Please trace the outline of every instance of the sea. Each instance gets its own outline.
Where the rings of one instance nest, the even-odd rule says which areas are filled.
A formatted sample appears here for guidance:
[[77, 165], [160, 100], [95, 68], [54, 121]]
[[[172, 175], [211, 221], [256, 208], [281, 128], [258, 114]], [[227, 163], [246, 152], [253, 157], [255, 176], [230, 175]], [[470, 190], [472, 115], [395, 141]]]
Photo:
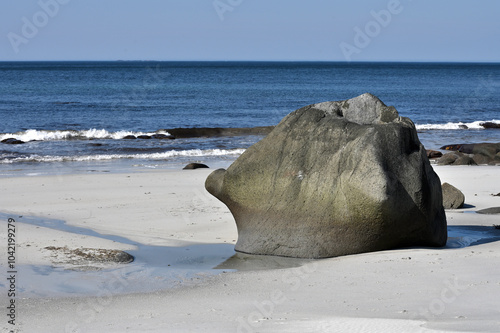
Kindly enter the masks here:
[[[298, 62], [188, 62], [111, 61], [107, 62], [0, 62], [0, 141], [7, 139], [21, 140], [22, 144], [0, 143], [0, 177], [70, 174], [97, 172], [130, 172], [153, 169], [179, 169], [188, 163], [197, 162], [214, 167], [227, 167], [249, 147], [263, 138], [262, 134], [249, 134], [167, 139], [150, 138], [156, 134], [170, 135], [168, 130], [178, 128], [189, 131], [193, 128], [247, 128], [276, 125], [289, 113], [306, 105], [327, 101], [345, 100], [369, 92], [380, 98], [385, 104], [394, 106], [401, 116], [408, 117], [416, 124], [419, 137], [425, 148], [438, 150], [443, 145], [466, 143], [500, 142], [500, 129], [486, 129], [480, 125], [485, 122], [500, 124], [500, 63]], [[143, 139], [123, 139], [128, 136], [140, 137]]]

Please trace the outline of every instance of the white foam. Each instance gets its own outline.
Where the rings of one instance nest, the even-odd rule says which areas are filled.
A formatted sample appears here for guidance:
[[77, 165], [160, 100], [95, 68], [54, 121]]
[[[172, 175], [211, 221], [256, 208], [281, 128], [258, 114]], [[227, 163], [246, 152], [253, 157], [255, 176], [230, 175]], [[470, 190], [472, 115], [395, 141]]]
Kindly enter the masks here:
[[0, 164], [9, 164], [19, 162], [68, 162], [73, 161], [77, 162], [100, 161], [122, 159], [135, 159], [162, 160], [177, 157], [195, 157], [220, 156], [241, 155], [246, 149], [232, 149], [228, 150], [222, 149], [210, 149], [206, 150], [196, 149], [190, 150], [173, 150], [160, 153], [142, 154], [118, 154], [96, 155], [70, 156], [53, 156], [47, 155], [43, 156], [39, 155], [33, 155], [11, 159], [1, 160]]
[[[469, 123], [458, 122], [457, 123], [435, 124], [416, 124], [416, 129], [419, 130], [453, 130], [476, 129], [485, 129], [481, 125], [482, 123], [489, 122], [500, 124], [500, 120], [491, 120], [489, 121], [477, 121]], [[466, 128], [463, 127], [466, 126]]]
[[169, 133], [164, 131], [152, 132], [147, 133], [145, 132], [120, 131], [110, 132], [104, 129], [75, 130], [57, 131], [59, 130], [53, 131], [29, 129], [21, 132], [0, 134], [0, 141], [9, 138], [14, 138], [25, 142], [34, 141], [47, 141], [66, 140], [82, 138], [83, 139], [121, 139], [128, 135], [135, 135], [133, 136], [145, 135], [164, 134], [169, 135]]

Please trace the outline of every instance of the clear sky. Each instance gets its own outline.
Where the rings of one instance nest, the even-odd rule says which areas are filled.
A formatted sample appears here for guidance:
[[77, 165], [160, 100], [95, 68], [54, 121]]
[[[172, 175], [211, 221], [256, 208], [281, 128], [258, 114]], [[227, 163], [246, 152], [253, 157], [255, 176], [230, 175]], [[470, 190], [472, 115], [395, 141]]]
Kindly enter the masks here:
[[297, 60], [350, 61], [500, 61], [500, 0], [299, 0], [2, 0], [0, 4], [0, 60]]

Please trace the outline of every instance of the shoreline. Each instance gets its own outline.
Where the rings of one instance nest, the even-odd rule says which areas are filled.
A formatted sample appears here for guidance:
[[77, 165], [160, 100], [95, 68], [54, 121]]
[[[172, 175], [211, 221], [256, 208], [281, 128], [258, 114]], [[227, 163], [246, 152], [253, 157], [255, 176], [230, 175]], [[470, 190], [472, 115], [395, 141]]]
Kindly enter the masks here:
[[[24, 331], [157, 331], [289, 332], [350, 330], [399, 332], [466, 331], [494, 331], [500, 323], [498, 319], [500, 304], [496, 296], [500, 290], [499, 275], [500, 231], [495, 231], [492, 224], [498, 224], [498, 215], [474, 214], [478, 210], [500, 205], [500, 197], [492, 195], [500, 192], [500, 169], [496, 166], [433, 166], [442, 183], [447, 182], [465, 192], [467, 208], [453, 211], [447, 210], [449, 241], [446, 248], [407, 248], [317, 260], [303, 260], [235, 254], [234, 247], [237, 235], [233, 218], [225, 206], [204, 190], [204, 180], [213, 169], [183, 170], [146, 170], [142, 172], [77, 174], [71, 175], [2, 178], [1, 218], [19, 218], [16, 238], [18, 249], [18, 289], [24, 289], [17, 300], [17, 328]], [[135, 262], [119, 266], [88, 263], [82, 266], [95, 266], [101, 270], [73, 270], [75, 265], [54, 262], [49, 246], [122, 250], [135, 256]], [[6, 242], [3, 238], [0, 250], [6, 253]]]

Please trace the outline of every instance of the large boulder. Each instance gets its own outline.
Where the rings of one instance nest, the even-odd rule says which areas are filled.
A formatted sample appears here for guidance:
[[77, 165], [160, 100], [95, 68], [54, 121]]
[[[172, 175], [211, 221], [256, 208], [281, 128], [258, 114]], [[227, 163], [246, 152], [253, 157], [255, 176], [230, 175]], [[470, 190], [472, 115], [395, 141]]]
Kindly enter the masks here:
[[219, 169], [210, 174], [205, 184], [208, 191], [228, 206], [236, 221], [238, 231], [237, 252], [307, 258], [329, 257], [409, 246], [444, 246], [447, 238], [446, 220], [442, 203], [441, 182], [430, 165], [424, 148], [419, 141], [414, 124], [408, 118], [400, 117], [394, 107], [388, 107], [376, 97], [369, 93], [346, 101], [327, 102], [306, 106], [287, 115], [268, 136], [245, 151], [227, 170]]

